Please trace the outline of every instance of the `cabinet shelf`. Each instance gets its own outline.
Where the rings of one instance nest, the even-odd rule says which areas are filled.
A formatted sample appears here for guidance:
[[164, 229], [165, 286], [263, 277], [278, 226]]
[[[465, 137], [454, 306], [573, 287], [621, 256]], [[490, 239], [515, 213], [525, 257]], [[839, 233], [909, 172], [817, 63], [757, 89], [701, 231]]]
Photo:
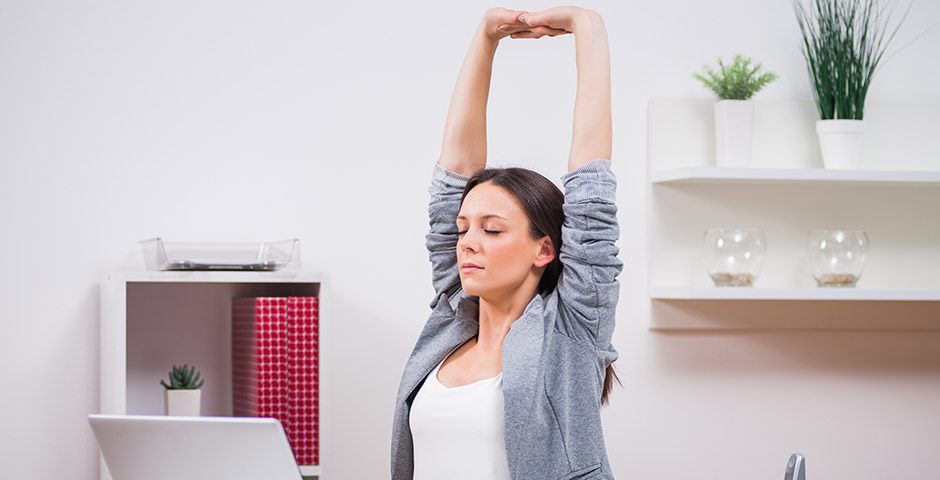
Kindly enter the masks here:
[[[101, 284], [100, 356], [100, 413], [115, 414], [162, 415], [163, 411], [162, 388], [157, 381], [166, 375], [167, 368], [174, 363], [189, 363], [197, 366], [206, 380], [202, 396], [202, 414], [209, 416], [232, 416], [231, 317], [232, 300], [241, 297], [282, 296], [314, 296], [319, 298], [319, 340], [324, 347], [328, 342], [329, 307], [325, 297], [329, 276], [325, 273], [296, 271], [248, 272], [179, 271], [173, 272], [134, 271], [109, 273]], [[324, 369], [321, 349], [319, 402], [320, 408], [320, 458], [328, 458], [325, 439], [329, 431], [329, 405], [324, 395], [328, 372]], [[320, 465], [304, 465], [299, 467], [303, 476], [321, 476]], [[101, 480], [109, 479], [106, 466], [101, 462]]]
[[318, 477], [322, 475], [320, 466], [300, 466], [301, 475], [305, 477]]
[[267, 272], [207, 271], [134, 271], [132, 272], [116, 272], [109, 275], [108, 280], [113, 278], [134, 283], [161, 282], [178, 283], [182, 282], [197, 283], [224, 283], [241, 284], [264, 283], [302, 283], [317, 284], [322, 282], [326, 277], [325, 273], [290, 271]]
[[940, 187], [940, 171], [884, 170], [829, 170], [818, 168], [795, 168], [791, 169], [742, 167], [682, 167], [649, 172], [651, 185], [694, 183], [721, 183], [725, 182], [748, 183], [809, 183], [858, 184], [877, 185], [881, 184], [926, 185]]

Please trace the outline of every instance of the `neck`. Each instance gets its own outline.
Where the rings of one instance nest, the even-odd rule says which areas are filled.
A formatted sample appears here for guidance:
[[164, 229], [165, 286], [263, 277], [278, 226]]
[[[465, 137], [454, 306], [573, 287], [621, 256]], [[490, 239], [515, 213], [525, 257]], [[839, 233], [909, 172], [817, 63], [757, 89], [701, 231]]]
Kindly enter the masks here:
[[513, 322], [521, 317], [528, 305], [537, 293], [536, 285], [524, 285], [504, 297], [479, 297], [479, 332], [477, 343], [480, 347], [487, 349], [501, 347], [503, 340], [508, 333]]

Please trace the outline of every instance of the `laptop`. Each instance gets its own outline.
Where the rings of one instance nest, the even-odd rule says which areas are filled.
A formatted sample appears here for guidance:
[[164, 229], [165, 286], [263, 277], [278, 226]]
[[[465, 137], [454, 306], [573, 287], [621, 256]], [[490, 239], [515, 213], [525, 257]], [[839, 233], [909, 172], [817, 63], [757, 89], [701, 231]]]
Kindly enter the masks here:
[[302, 476], [282, 426], [277, 420], [268, 418], [111, 415], [89, 414], [89, 421], [113, 480], [302, 480]]

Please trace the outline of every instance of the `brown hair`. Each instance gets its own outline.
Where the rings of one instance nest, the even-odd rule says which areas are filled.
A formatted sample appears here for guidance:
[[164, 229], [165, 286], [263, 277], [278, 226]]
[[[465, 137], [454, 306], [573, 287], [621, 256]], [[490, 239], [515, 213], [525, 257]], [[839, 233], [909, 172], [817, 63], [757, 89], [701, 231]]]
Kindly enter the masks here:
[[[460, 202], [461, 206], [468, 193], [477, 185], [488, 183], [501, 187], [509, 193], [519, 204], [529, 220], [529, 233], [534, 240], [548, 236], [555, 251], [555, 257], [544, 270], [537, 289], [539, 295], [547, 295], [554, 290], [563, 268], [559, 254], [562, 244], [561, 229], [564, 222], [564, 213], [563, 209], [564, 195], [555, 184], [537, 172], [522, 168], [508, 167], [510, 168], [487, 168], [477, 171], [468, 181], [462, 193]], [[620, 383], [612, 365], [607, 365], [601, 397], [601, 405], [606, 405], [615, 380]]]

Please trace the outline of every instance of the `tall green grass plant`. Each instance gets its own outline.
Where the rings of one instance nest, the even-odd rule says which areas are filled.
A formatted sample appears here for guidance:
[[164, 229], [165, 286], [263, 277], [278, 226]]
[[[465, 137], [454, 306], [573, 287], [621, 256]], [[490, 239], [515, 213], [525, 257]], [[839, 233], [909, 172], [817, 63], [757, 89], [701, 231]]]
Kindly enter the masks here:
[[812, 84], [812, 88], [820, 119], [863, 119], [865, 100], [873, 76], [877, 71], [886, 48], [897, 32], [909, 12], [909, 8], [891, 33], [886, 37], [890, 20], [890, 11], [877, 0], [793, 0], [794, 8], [803, 39], [802, 49]]

